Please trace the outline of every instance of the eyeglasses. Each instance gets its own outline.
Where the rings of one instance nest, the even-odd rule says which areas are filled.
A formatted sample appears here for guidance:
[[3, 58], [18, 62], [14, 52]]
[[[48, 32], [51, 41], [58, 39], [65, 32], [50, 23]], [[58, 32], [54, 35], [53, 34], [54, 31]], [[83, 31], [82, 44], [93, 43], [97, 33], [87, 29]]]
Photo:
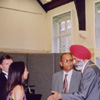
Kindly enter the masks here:
[[66, 59], [63, 61], [61, 61], [65, 63], [72, 62], [73, 62], [73, 59]]

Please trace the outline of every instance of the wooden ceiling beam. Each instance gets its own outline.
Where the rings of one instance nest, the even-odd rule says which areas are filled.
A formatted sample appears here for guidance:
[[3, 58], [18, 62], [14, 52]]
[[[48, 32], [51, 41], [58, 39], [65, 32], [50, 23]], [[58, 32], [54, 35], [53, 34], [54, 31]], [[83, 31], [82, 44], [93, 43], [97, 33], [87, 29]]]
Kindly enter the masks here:
[[68, 3], [73, 1], [75, 0], [52, 0], [52, 1], [45, 4], [42, 4], [40, 0], [37, 0], [42, 7], [47, 13], [48, 11], [60, 6]]
[[85, 15], [86, 17], [85, 12], [85, 0], [74, 0], [74, 1], [76, 8], [78, 18], [79, 26], [79, 30], [86, 30], [86, 20]]
[[37, 0], [38, 2], [45, 11], [47, 10], [45, 9], [44, 6], [40, 0]]
[[52, 0], [51, 2], [44, 4], [42, 4], [40, 0], [37, 0], [42, 7], [47, 13], [48, 11], [60, 6], [68, 3], [74, 1], [77, 13], [79, 26], [79, 30], [86, 30], [86, 24], [85, 11], [85, 0]]
[[46, 11], [48, 11], [60, 6], [68, 3], [74, 1], [72, 0], [52, 0], [52, 2], [50, 2], [44, 5], [44, 6], [46, 9]]

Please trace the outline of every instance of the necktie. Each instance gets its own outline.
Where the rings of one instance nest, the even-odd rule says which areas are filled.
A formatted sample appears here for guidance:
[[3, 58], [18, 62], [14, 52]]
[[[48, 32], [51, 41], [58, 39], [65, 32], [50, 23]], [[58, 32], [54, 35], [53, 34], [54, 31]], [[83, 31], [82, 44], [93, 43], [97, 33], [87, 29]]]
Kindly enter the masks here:
[[63, 93], [68, 93], [68, 83], [67, 78], [68, 74], [65, 74], [65, 77], [63, 85]]

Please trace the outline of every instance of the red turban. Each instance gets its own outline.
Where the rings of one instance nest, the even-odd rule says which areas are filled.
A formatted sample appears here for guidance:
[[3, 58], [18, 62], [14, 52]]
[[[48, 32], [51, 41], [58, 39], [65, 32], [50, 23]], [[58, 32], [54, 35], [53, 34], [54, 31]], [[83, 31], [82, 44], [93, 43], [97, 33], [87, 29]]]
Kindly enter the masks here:
[[70, 51], [72, 55], [80, 59], [86, 60], [84, 59], [90, 59], [91, 58], [91, 54], [89, 50], [85, 47], [81, 45], [73, 45], [70, 47]]

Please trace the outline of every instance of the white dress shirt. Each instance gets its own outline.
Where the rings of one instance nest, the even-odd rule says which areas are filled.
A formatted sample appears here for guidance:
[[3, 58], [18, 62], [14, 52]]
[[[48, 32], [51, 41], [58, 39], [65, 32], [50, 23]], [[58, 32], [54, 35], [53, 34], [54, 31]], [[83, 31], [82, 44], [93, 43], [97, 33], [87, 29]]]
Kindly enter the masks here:
[[71, 78], [72, 77], [73, 69], [67, 73], [64, 71], [63, 72], [63, 81], [64, 83], [65, 75], [66, 73], [67, 75], [68, 86], [68, 90], [69, 90]]
[[2, 71], [5, 75], [6, 79], [8, 79], [8, 73], [4, 71]]

